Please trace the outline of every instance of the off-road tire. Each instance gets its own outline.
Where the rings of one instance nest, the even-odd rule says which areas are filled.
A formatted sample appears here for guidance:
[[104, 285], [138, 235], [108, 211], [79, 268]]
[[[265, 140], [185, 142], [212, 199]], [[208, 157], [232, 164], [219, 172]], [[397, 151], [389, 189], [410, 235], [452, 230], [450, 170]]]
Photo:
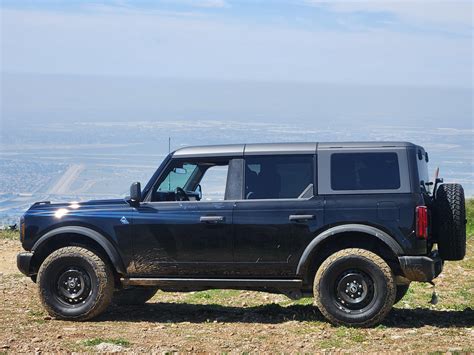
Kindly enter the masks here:
[[401, 300], [402, 300], [408, 291], [410, 284], [403, 284], [401, 285], [397, 285], [396, 288], [396, 294], [394, 304], [396, 304]]
[[113, 298], [112, 302], [117, 305], [143, 305], [155, 295], [159, 288], [153, 287], [130, 287], [132, 288], [122, 289], [114, 292]]
[[[73, 246], [61, 248], [53, 252], [45, 259], [40, 268], [38, 274], [38, 286], [40, 299], [44, 307], [50, 315], [58, 319], [82, 321], [96, 317], [100, 314], [107, 308], [111, 301], [114, 289], [114, 275], [108, 263], [92, 251], [82, 247]], [[72, 299], [63, 299], [65, 291], [60, 288], [63, 283], [61, 280], [67, 283], [67, 279], [62, 278], [79, 269], [84, 280], [89, 278], [88, 289], [81, 295], [84, 299], [74, 299], [74, 304], [68, 304]], [[81, 283], [87, 284], [86, 280]]]
[[[321, 265], [316, 272], [314, 283], [314, 293], [316, 305], [324, 316], [333, 324], [357, 327], [370, 327], [382, 321], [390, 311], [394, 303], [396, 294], [396, 287], [394, 275], [388, 264], [379, 256], [369, 250], [354, 248], [347, 248], [330, 255]], [[345, 286], [345, 278], [353, 279], [352, 273], [359, 272], [368, 281], [372, 280], [372, 287], [366, 287], [368, 291], [372, 288], [372, 297], [365, 300], [368, 304], [359, 310], [351, 310], [343, 305], [343, 300], [338, 296], [344, 292], [339, 292], [341, 283]]]
[[438, 245], [438, 251], [441, 258], [445, 260], [462, 260], [466, 252], [466, 222], [465, 201], [464, 192], [462, 186], [458, 184], [442, 184], [437, 188], [434, 206], [433, 227], [433, 236]]

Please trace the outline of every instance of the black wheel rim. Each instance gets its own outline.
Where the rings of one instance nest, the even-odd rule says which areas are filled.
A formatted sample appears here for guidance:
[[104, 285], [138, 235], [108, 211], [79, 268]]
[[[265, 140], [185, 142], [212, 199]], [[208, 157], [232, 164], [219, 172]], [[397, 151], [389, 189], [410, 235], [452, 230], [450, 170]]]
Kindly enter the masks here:
[[91, 280], [89, 274], [83, 269], [79, 267], [68, 267], [61, 273], [58, 276], [56, 284], [56, 296], [64, 304], [72, 306], [84, 303], [91, 294], [92, 289], [91, 286]]
[[359, 313], [364, 311], [375, 300], [375, 288], [373, 279], [366, 273], [361, 270], [354, 269], [343, 272], [337, 279], [334, 290], [336, 304], [338, 308], [348, 313], [357, 312]]

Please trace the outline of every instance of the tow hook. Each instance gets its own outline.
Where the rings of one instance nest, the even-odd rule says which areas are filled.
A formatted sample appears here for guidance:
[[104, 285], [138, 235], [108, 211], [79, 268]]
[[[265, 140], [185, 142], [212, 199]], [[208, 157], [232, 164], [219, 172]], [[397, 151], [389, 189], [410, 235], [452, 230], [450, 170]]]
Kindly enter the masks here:
[[436, 305], [438, 302], [438, 298], [435, 287], [435, 283], [433, 281], [429, 281], [429, 282], [433, 287], [433, 289], [430, 302], [429, 303], [433, 305]]

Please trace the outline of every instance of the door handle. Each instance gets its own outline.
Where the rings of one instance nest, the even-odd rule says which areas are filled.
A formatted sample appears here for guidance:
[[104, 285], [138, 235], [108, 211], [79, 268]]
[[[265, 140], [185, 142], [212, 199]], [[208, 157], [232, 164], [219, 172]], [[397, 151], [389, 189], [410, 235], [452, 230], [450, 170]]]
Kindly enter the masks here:
[[290, 215], [289, 217], [289, 221], [305, 221], [314, 219], [316, 217], [313, 215]]
[[205, 223], [216, 223], [225, 221], [225, 217], [223, 216], [201, 216], [200, 218], [200, 222]]

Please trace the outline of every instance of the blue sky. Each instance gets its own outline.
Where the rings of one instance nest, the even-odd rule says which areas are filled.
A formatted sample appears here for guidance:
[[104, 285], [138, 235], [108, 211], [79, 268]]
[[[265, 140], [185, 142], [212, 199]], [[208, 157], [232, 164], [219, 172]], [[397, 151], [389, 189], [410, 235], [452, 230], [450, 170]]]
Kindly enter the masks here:
[[1, 71], [7, 73], [35, 73], [140, 77], [169, 77], [234, 80], [326, 82], [332, 83], [472, 87], [473, 75], [473, 45], [472, 1], [407, 1], [338, 1], [325, 2], [317, 0], [273, 1], [199, 0], [121, 1], [39, 1], [2, 0], [1, 43], [2, 56]]

